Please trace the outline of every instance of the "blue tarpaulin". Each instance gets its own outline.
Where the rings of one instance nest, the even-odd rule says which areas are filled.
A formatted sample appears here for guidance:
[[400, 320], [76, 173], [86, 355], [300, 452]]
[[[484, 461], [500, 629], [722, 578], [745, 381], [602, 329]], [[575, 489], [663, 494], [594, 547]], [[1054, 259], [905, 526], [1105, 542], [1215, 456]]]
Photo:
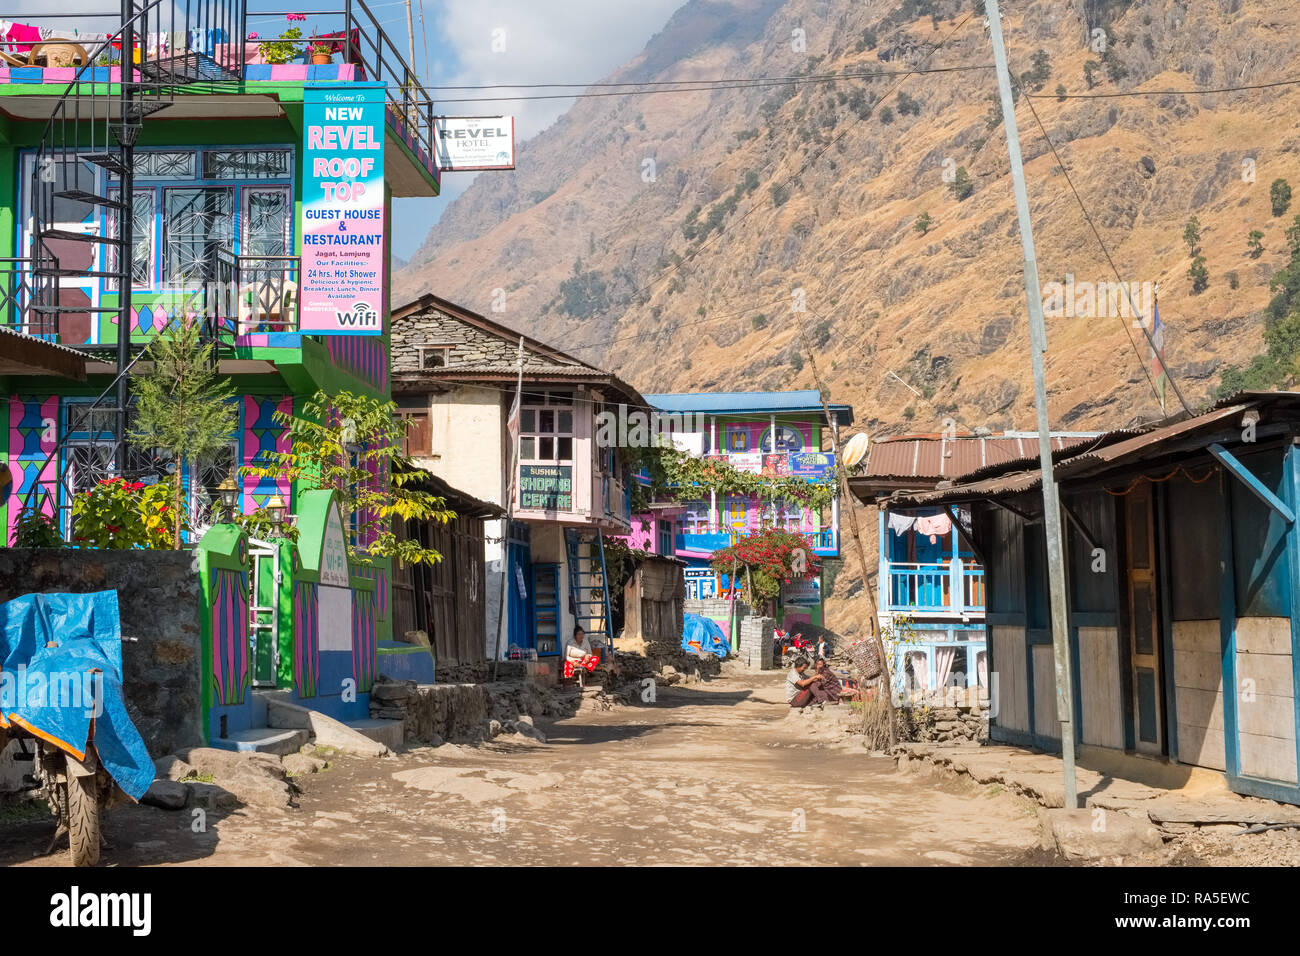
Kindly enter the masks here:
[[729, 652], [729, 644], [721, 628], [710, 618], [687, 612], [684, 616], [684, 627], [681, 645], [683, 649], [706, 653], [712, 653], [720, 657], [726, 657]]
[[93, 740], [100, 762], [124, 792], [137, 801], [155, 779], [155, 769], [144, 743], [126, 711], [122, 685], [121, 631], [116, 590], [83, 594], [29, 594], [0, 605], [0, 727], [14, 724], [82, 759], [93, 729]]

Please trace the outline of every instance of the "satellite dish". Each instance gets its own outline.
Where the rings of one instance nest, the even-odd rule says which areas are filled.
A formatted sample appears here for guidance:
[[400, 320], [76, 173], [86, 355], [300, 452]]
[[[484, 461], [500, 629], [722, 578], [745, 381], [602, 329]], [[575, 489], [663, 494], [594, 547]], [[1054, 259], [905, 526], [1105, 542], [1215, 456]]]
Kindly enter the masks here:
[[868, 451], [869, 437], [864, 431], [853, 436], [844, 447], [842, 454], [842, 459], [845, 466], [851, 468], [857, 466], [865, 457]]

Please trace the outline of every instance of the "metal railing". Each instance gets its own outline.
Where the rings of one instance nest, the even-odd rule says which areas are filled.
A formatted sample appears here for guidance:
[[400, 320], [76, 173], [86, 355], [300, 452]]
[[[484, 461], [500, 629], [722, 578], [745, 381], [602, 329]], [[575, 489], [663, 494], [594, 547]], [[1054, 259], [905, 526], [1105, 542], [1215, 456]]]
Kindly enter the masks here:
[[[345, 63], [361, 66], [365, 80], [382, 81], [386, 84], [386, 97], [390, 110], [407, 126], [416, 145], [424, 150], [429, 161], [434, 162], [436, 142], [433, 99], [421, 83], [415, 70], [381, 25], [380, 21], [363, 0], [342, 0], [342, 8], [295, 11], [256, 12], [256, 20], [283, 18], [289, 13], [312, 18], [316, 32], [297, 41], [306, 49], [315, 40], [329, 41], [343, 54]], [[247, 37], [247, 42], [264, 42], [272, 37]]]
[[232, 334], [237, 345], [240, 337], [253, 334], [296, 332], [299, 327], [299, 256], [285, 255], [232, 255], [223, 251], [219, 256], [217, 266], [218, 286], [225, 286], [215, 296], [216, 308], [208, 310], [216, 320], [216, 338], [229, 345]]
[[0, 325], [28, 335], [54, 340], [58, 332], [57, 321], [54, 315], [32, 311], [30, 307], [33, 300], [33, 273], [37, 260], [33, 258], [0, 258]]

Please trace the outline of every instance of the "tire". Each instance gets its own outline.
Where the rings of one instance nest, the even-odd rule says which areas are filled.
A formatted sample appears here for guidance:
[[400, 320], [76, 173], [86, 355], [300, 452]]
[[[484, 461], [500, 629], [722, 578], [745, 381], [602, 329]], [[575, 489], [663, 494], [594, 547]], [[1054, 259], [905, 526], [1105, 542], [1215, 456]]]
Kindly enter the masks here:
[[69, 841], [72, 862], [75, 867], [93, 866], [99, 862], [101, 841], [98, 793], [98, 782], [95, 775], [77, 776], [71, 772], [71, 758], [66, 776]]

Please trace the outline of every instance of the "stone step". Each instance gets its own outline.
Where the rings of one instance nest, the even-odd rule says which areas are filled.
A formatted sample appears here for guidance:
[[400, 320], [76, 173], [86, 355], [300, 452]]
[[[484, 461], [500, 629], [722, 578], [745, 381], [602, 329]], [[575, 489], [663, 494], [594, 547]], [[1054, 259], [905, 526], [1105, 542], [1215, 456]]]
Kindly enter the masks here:
[[405, 737], [405, 721], [373, 718], [345, 722], [346, 726], [362, 735], [395, 751], [402, 747]]
[[308, 741], [310, 736], [307, 730], [260, 727], [229, 734], [225, 739], [214, 739], [211, 743], [214, 748], [235, 751], [264, 753], [280, 756], [298, 752]]

